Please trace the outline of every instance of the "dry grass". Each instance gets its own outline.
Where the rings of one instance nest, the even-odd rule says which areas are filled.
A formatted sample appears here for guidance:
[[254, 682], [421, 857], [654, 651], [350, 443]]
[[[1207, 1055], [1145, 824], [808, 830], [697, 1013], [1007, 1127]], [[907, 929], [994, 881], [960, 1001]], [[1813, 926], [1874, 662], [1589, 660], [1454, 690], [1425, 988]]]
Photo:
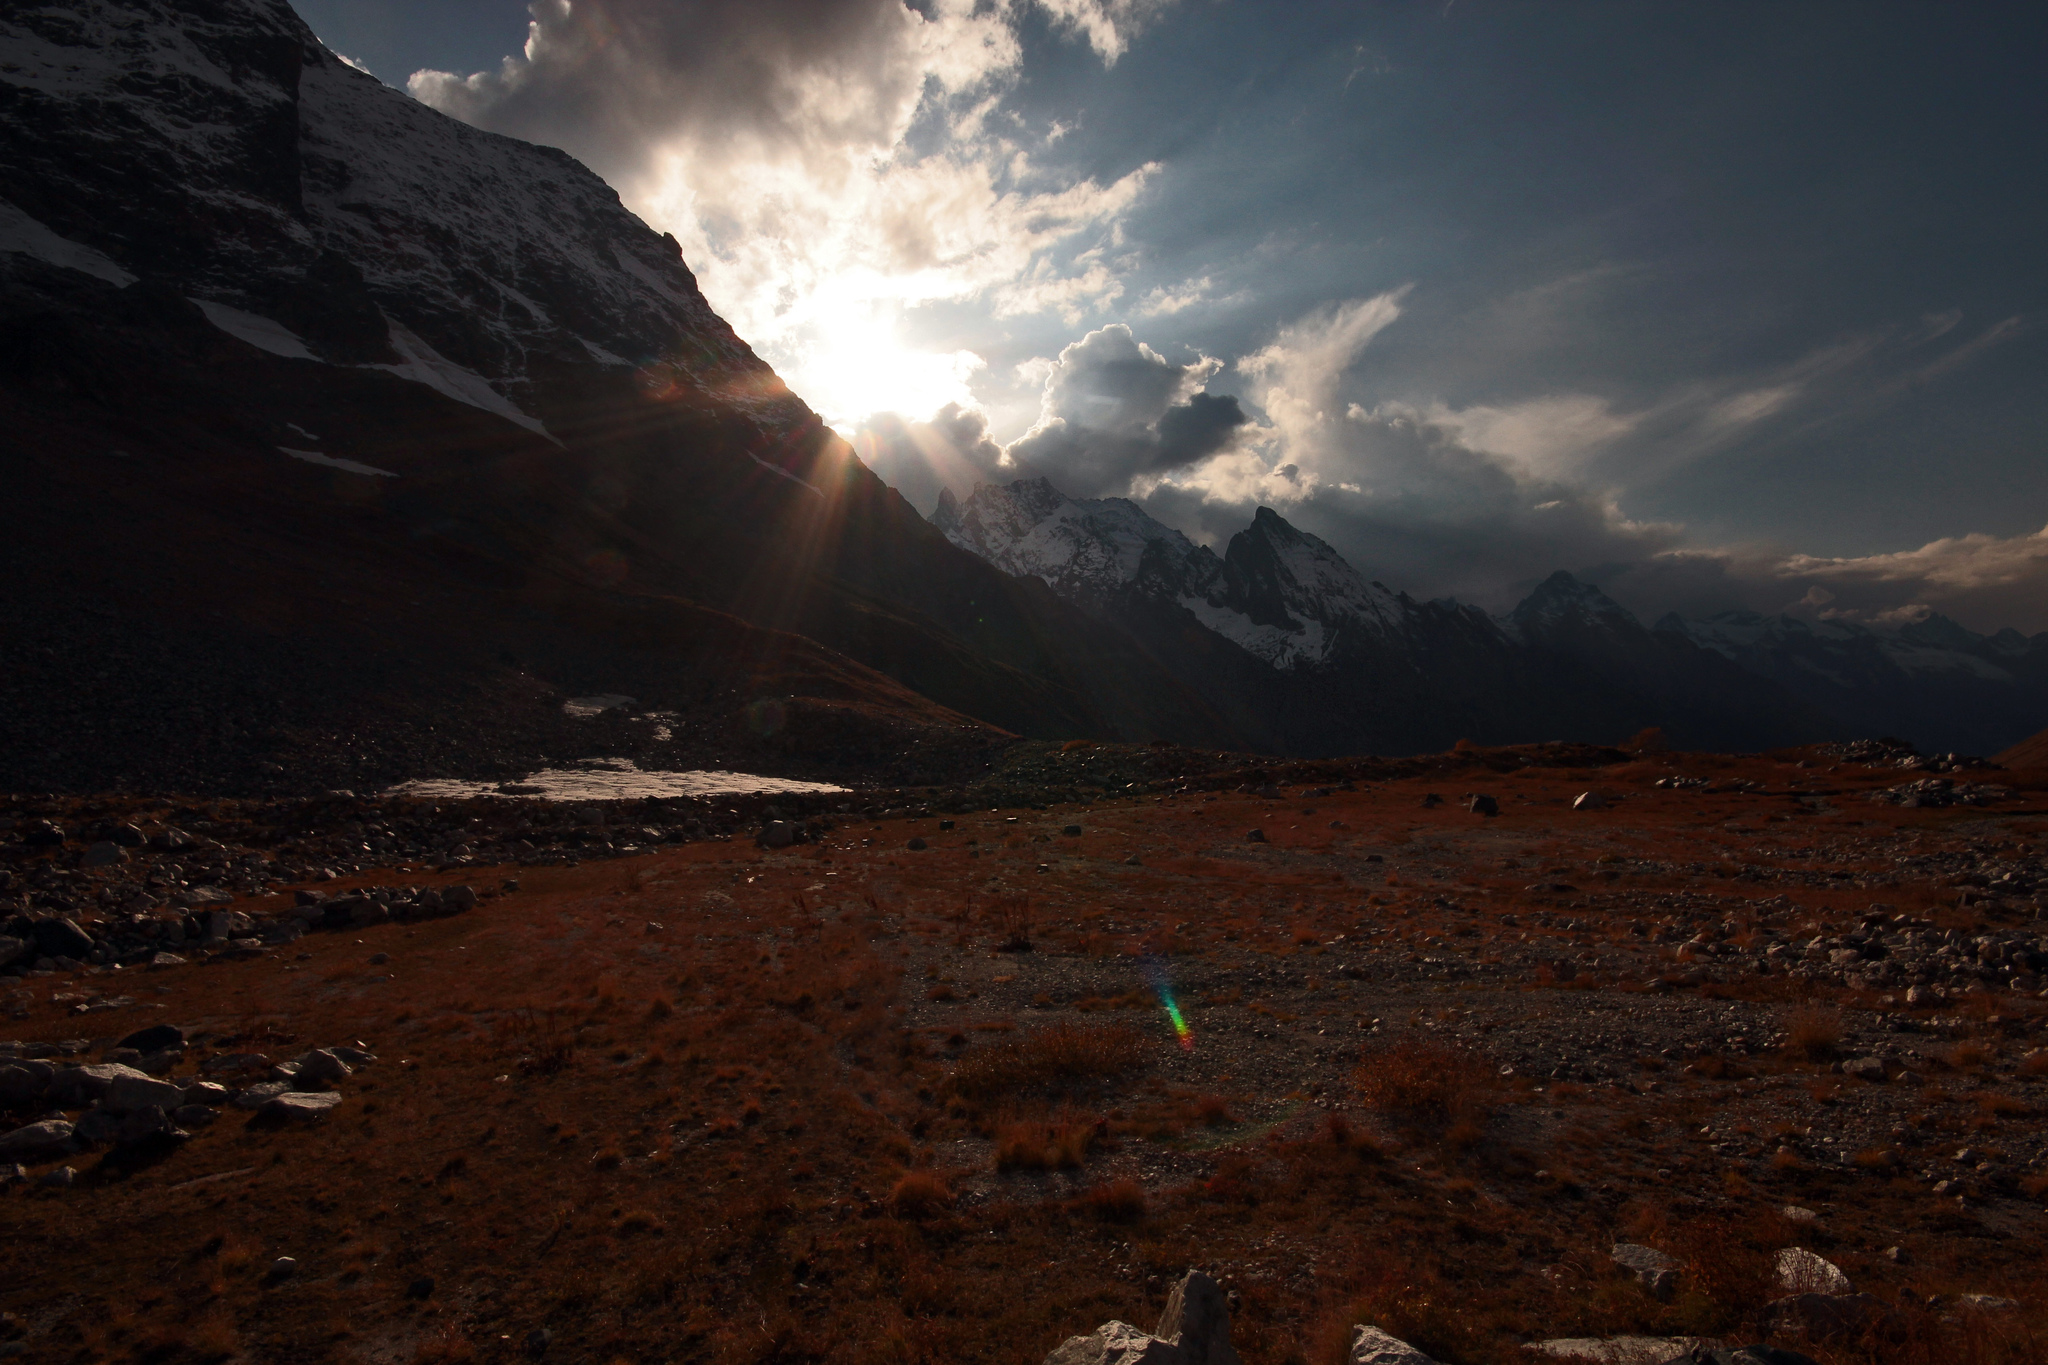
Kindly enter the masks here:
[[1784, 1050], [1791, 1055], [1812, 1062], [1824, 1062], [1833, 1057], [1843, 1038], [1843, 1023], [1839, 1010], [1808, 1005], [1796, 1008], [1786, 1017]]
[[1081, 1167], [1098, 1132], [1098, 1123], [1070, 1116], [1044, 1121], [1009, 1122], [998, 1126], [994, 1139], [994, 1160], [997, 1170], [1069, 1170]]
[[1066, 1080], [1111, 1078], [1141, 1066], [1150, 1050], [1144, 1037], [1130, 1026], [1057, 1023], [1035, 1028], [976, 1049], [961, 1060], [946, 1083], [953, 1092], [970, 1099], [982, 1099], [1043, 1088]]
[[917, 1219], [931, 1217], [952, 1205], [953, 1194], [946, 1182], [937, 1175], [927, 1170], [912, 1170], [904, 1174], [892, 1188], [889, 1198], [890, 1207], [900, 1218]]
[[1455, 1138], [1456, 1145], [1468, 1145], [1492, 1111], [1494, 1084], [1493, 1068], [1478, 1053], [1460, 1043], [1412, 1035], [1406, 1039], [1377, 1048], [1364, 1057], [1352, 1076], [1362, 1104], [1401, 1129], [1441, 1138]]

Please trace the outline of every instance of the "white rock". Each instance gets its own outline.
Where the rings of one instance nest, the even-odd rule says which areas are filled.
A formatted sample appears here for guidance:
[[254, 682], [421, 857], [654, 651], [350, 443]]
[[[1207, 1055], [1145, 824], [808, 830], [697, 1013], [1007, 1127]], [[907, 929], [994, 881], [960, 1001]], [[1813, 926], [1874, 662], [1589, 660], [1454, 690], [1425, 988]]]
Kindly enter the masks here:
[[1776, 1274], [1779, 1285], [1786, 1293], [1816, 1293], [1836, 1295], [1853, 1293], [1853, 1286], [1849, 1277], [1838, 1266], [1805, 1248], [1792, 1247], [1779, 1250], [1776, 1259]]
[[264, 1103], [258, 1113], [258, 1117], [276, 1119], [289, 1119], [307, 1122], [321, 1121], [341, 1101], [342, 1096], [334, 1092], [288, 1092], [277, 1096]]
[[1435, 1359], [1376, 1327], [1356, 1324], [1347, 1365], [1440, 1365]]
[[1598, 1365], [1670, 1365], [1695, 1347], [1707, 1343], [1703, 1338], [1679, 1337], [1616, 1336], [1604, 1338], [1571, 1338], [1546, 1340], [1527, 1344], [1524, 1349], [1538, 1354], [1578, 1362], [1594, 1362]]

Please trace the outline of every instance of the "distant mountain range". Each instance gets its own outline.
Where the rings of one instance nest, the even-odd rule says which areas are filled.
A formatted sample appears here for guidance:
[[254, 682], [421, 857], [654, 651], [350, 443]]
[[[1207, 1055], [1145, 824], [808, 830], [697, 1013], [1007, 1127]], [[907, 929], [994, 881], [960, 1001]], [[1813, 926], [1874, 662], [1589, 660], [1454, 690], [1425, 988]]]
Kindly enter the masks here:
[[[1163, 656], [1180, 642], [1180, 672], [1217, 707], [1240, 712], [1231, 693], [1251, 692], [1283, 748], [1397, 748], [1553, 734], [1618, 739], [1635, 722], [1660, 725], [1678, 742], [1739, 749], [1854, 734], [1892, 734], [1934, 748], [1991, 753], [2034, 731], [2048, 711], [2048, 636], [1977, 635], [1940, 616], [1888, 630], [1729, 611], [1697, 622], [1669, 615], [1650, 629], [1597, 588], [1559, 571], [1502, 618], [1450, 600], [1421, 602], [1362, 575], [1327, 544], [1263, 507], [1219, 556], [1122, 498], [1071, 500], [1042, 478], [978, 486], [965, 502], [944, 492], [931, 520], [953, 542], [1012, 574], [1037, 576], [1070, 601], [1151, 641]], [[1220, 647], [1223, 641], [1261, 667], [1249, 668]]]
[[[926, 520], [861, 462], [706, 303], [673, 238], [653, 231], [571, 157], [447, 119], [341, 61], [279, 0], [76, 0], [0, 12], [0, 539], [0, 784], [17, 790], [285, 791], [370, 786], [417, 776], [506, 776], [601, 749], [662, 765], [799, 763], [911, 783], [974, 772], [1005, 735], [1146, 740], [1291, 754], [1417, 751], [1460, 740], [1613, 739], [1659, 724], [1680, 744], [1746, 748], [1884, 729], [1948, 745], [1950, 702], [1982, 720], [1982, 750], [2040, 729], [2040, 641], [1813, 633], [1723, 619], [1649, 631], [1595, 589], [1559, 574], [1503, 620], [1455, 602], [1419, 602], [1362, 576], [1323, 543], [1265, 510], [1217, 556], [1119, 500], [1076, 502], [1040, 481], [982, 490]], [[573, 719], [564, 696], [624, 693], [663, 720]]]

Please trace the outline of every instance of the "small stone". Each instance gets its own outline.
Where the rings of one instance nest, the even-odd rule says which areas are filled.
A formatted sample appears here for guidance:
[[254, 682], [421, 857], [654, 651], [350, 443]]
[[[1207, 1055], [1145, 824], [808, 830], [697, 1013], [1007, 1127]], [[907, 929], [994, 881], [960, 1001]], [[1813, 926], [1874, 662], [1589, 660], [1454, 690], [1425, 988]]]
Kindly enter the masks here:
[[1081, 837], [1083, 830], [1082, 826], [1075, 824], [1070, 824], [1063, 827], [1061, 832], [1064, 837], [1075, 838]]
[[1471, 813], [1485, 817], [1493, 817], [1499, 814], [1498, 801], [1493, 796], [1482, 794], [1474, 794], [1468, 797], [1467, 808]]
[[1245, 836], [1245, 841], [1253, 843], [1262, 843], [1267, 842], [1267, 838], [1262, 829], [1255, 828], [1248, 831]]
[[1599, 810], [1606, 809], [1609, 803], [1605, 797], [1596, 792], [1588, 791], [1578, 795], [1572, 803], [1572, 810]]
[[478, 896], [474, 888], [466, 885], [461, 885], [443, 889], [441, 896], [442, 904], [451, 913], [461, 913], [474, 909], [478, 903]]
[[369, 965], [378, 966], [389, 964], [391, 958], [389, 953], [381, 951], [371, 955], [368, 960]]
[[1813, 1210], [1799, 1206], [1789, 1205], [1781, 1207], [1780, 1213], [1787, 1221], [1797, 1224], [1807, 1225], [1816, 1224], [1819, 1220], [1819, 1214]]
[[153, 969], [164, 969], [186, 965], [187, 958], [168, 951], [159, 951], [152, 956], [149, 965]]
[[280, 1256], [275, 1258], [269, 1271], [274, 1277], [281, 1278], [289, 1277], [297, 1272], [299, 1264], [295, 1258], [288, 1256]]
[[1909, 1252], [1901, 1246], [1895, 1245], [1886, 1249], [1883, 1254], [1888, 1260], [1896, 1264], [1910, 1264], [1912, 1259]]
[[553, 1334], [544, 1327], [536, 1327], [530, 1331], [525, 1339], [525, 1349], [528, 1354], [536, 1358], [545, 1355], [553, 1340]]
[[1886, 1068], [1882, 1059], [1875, 1057], [1862, 1057], [1844, 1061], [1841, 1065], [1842, 1074], [1875, 1083], [1883, 1083], [1886, 1079]]
[[771, 820], [764, 825], [756, 840], [758, 846], [770, 849], [781, 849], [790, 847], [795, 841], [795, 827], [789, 822], [778, 820]]
[[72, 1167], [65, 1165], [54, 1169], [41, 1176], [36, 1183], [44, 1188], [69, 1189], [76, 1181], [76, 1172]]
[[911, 851], [924, 851], [930, 846], [923, 837], [912, 837], [906, 844], [907, 849]]

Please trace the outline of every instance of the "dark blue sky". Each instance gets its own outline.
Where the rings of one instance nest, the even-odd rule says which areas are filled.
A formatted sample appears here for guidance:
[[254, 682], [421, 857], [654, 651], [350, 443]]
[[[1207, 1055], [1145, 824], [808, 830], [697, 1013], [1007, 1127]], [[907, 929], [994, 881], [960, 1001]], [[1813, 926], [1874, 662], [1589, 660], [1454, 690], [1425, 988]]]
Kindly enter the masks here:
[[[1833, 585], [1810, 608], [1874, 614], [1937, 605], [1979, 626], [2048, 624], [2030, 537], [2048, 523], [2048, 267], [2048, 87], [2041, 7], [1991, 4], [1257, 4], [1239, 0], [1096, 6], [1115, 34], [1066, 26], [1019, 0], [1003, 26], [1015, 46], [975, 84], [929, 85], [923, 110], [880, 141], [899, 166], [932, 157], [983, 165], [1017, 212], [961, 229], [956, 285], [908, 298], [888, 316], [909, 351], [972, 358], [954, 395], [985, 411], [998, 444], [1043, 421], [1038, 388], [1066, 345], [1119, 323], [1197, 386], [1240, 398], [1251, 418], [1242, 460], [1135, 487], [1155, 514], [1206, 537], [1225, 536], [1264, 500], [1398, 585], [1485, 597], [1560, 567], [1604, 572], [1634, 606], [1786, 605], [1815, 581]], [[774, 254], [805, 294], [865, 263], [902, 272], [901, 223], [849, 236], [816, 262], [788, 221], [748, 218], [749, 183], [716, 159], [710, 115], [678, 111], [705, 63], [829, 16], [896, 8], [892, 0], [780, 0], [759, 4], [585, 0], [527, 75], [450, 112], [565, 146], [607, 174], [650, 219], [692, 204], [699, 252], [708, 293], [845, 430], [863, 415], [814, 324], [767, 310], [742, 237], [785, 234]], [[485, 0], [297, 0], [324, 40], [398, 85], [415, 69], [490, 70], [525, 41], [526, 6]], [[1138, 173], [1141, 186], [1081, 213], [1071, 234], [1015, 247], [1063, 186], [1113, 187]], [[763, 98], [761, 124], [813, 157], [829, 116]], [[1333, 341], [1330, 309], [1398, 291], [1396, 321]], [[787, 56], [794, 81], [845, 79], [814, 50]], [[936, 496], [932, 475], [889, 466], [916, 502]], [[610, 45], [599, 59], [570, 40], [599, 20]], [[1899, 560], [1929, 542], [1974, 534], [1995, 539]], [[1857, 559], [1803, 578], [1796, 555]], [[845, 59], [882, 67], [866, 29]], [[929, 387], [887, 395], [911, 420]], [[1031, 166], [1019, 177], [1001, 159], [1021, 147]], [[644, 98], [608, 93], [645, 77]], [[958, 197], [929, 210], [943, 229]]]

